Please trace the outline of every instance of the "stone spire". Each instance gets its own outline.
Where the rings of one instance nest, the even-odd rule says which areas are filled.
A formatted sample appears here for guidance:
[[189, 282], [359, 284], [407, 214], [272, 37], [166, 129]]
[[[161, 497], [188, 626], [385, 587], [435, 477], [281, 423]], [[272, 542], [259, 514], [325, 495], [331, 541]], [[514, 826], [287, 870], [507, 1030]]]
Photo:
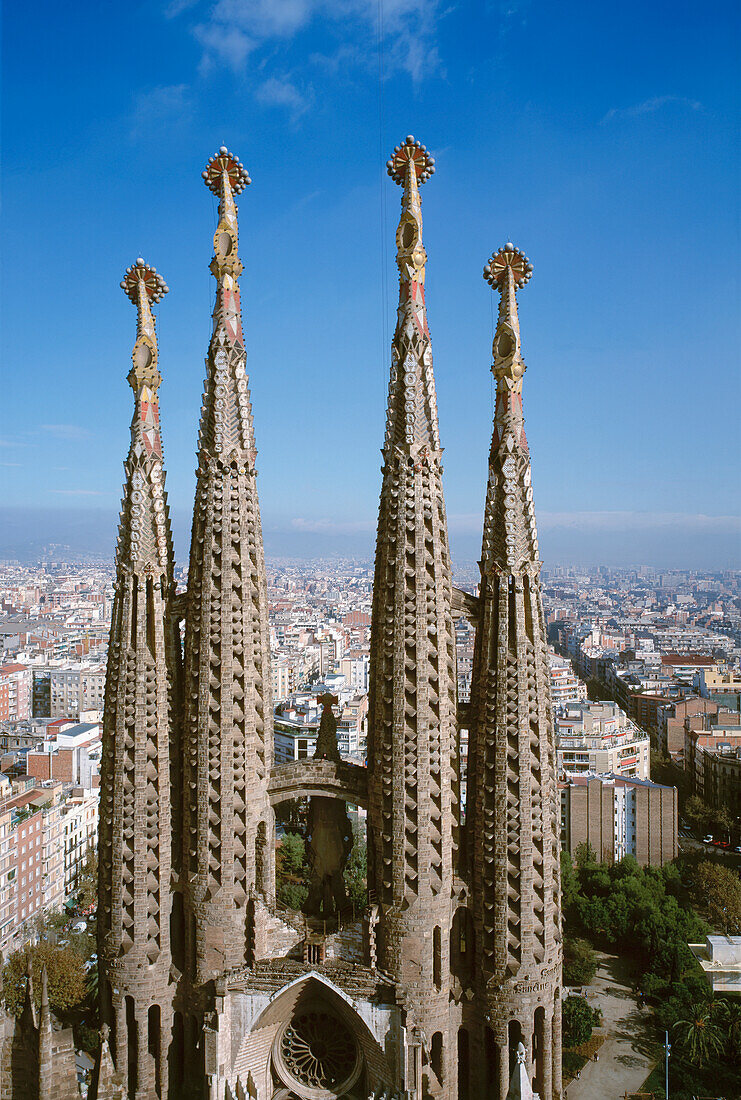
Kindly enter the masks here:
[[486, 1047], [496, 1046], [498, 1069], [481, 1094], [506, 1100], [516, 1043], [523, 1038], [529, 1077], [533, 1036], [536, 1053], [535, 1081], [542, 1100], [560, 1096], [560, 1014], [561, 950], [558, 837], [553, 722], [545, 627], [540, 590], [538, 545], [532, 497], [530, 460], [522, 413], [522, 382], [525, 366], [521, 353], [516, 291], [529, 280], [533, 265], [509, 242], [486, 265], [484, 277], [501, 292], [499, 315], [493, 346], [496, 400], [483, 533], [480, 607], [472, 680], [467, 812], [469, 871], [477, 950], [477, 997], [481, 1015], [492, 1020]]
[[339, 763], [341, 759], [337, 739], [337, 721], [332, 708], [339, 702], [338, 697], [328, 692], [318, 697], [318, 702], [322, 703], [322, 712], [314, 754], [315, 758], [325, 758]]
[[111, 1055], [109, 1044], [109, 1029], [107, 1025], [103, 1024], [100, 1030], [100, 1045], [92, 1076], [90, 1092], [90, 1100], [126, 1100], [126, 1092], [120, 1075], [116, 1072]]
[[[137, 333], [128, 380], [135, 395], [120, 521], [106, 686], [101, 777], [98, 928], [103, 1016], [114, 1027], [117, 1064], [125, 1065], [129, 1048], [138, 1050], [137, 1059], [129, 1064], [131, 1095], [143, 1100], [166, 1093], [166, 1044], [171, 1022], [170, 954], [171, 818], [171, 758], [177, 754], [177, 689], [179, 685], [180, 641], [170, 613], [174, 592], [172, 543], [164, 484], [158, 391], [161, 380], [152, 307], [168, 290], [158, 272], [140, 259], [127, 272], [121, 286], [137, 309]], [[159, 1034], [154, 1038], [151, 1009], [159, 1009]], [[155, 1059], [148, 1054], [148, 1044], [160, 1052]]]
[[273, 820], [267, 790], [273, 751], [272, 711], [266, 580], [255, 466], [256, 455], [237, 278], [241, 273], [235, 198], [251, 181], [238, 159], [222, 147], [203, 172], [205, 184], [220, 199], [211, 270], [217, 283], [200, 426], [196, 494], [192, 530], [185, 637], [186, 687], [183, 824], [184, 864], [183, 887], [191, 919], [188, 929], [191, 979], [196, 985], [252, 959], [254, 936], [251, 896], [273, 894], [272, 850]]
[[403, 187], [401, 216], [396, 238], [399, 275], [398, 317], [393, 343], [377, 537], [372, 622], [368, 744], [369, 750], [369, 890], [379, 909], [378, 962], [406, 989], [412, 1020], [428, 1034], [447, 1031], [449, 938], [454, 852], [457, 842], [457, 782], [451, 763], [456, 737], [456, 682], [454, 633], [451, 612], [451, 577], [434, 378], [424, 293], [426, 253], [423, 245], [419, 185], [432, 175], [434, 162], [423, 146], [408, 136], [388, 162], [388, 174]]
[[[311, 796], [307, 823], [309, 839], [307, 850], [308, 861], [311, 869], [308, 894], [305, 911], [314, 916], [327, 919], [336, 917], [347, 905], [344, 872], [345, 864], [353, 846], [353, 834], [345, 803], [336, 799]], [[337, 721], [332, 708], [338, 701], [338, 697], [328, 692], [318, 698], [323, 707], [314, 755], [314, 759], [325, 759], [339, 764], [341, 760], [337, 738]]]

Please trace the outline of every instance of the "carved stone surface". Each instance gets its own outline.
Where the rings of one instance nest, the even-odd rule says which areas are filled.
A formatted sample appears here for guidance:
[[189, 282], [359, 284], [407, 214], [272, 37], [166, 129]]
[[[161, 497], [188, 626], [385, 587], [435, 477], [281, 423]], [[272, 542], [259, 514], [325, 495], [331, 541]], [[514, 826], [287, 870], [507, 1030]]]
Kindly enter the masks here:
[[423, 243], [419, 185], [431, 174], [432, 160], [414, 138], [406, 138], [389, 161], [389, 175], [403, 186], [401, 217], [396, 237], [399, 274], [399, 308], [393, 343], [377, 537], [371, 637], [368, 750], [369, 796], [368, 828], [369, 890], [379, 906], [376, 933], [378, 965], [400, 981], [412, 1019], [429, 1033], [442, 1032], [446, 1049], [450, 1049], [448, 967], [454, 857], [457, 846], [458, 792], [456, 765], [456, 677], [451, 574], [432, 355], [425, 303], [426, 254]]
[[[388, 173], [403, 189], [397, 244], [399, 307], [393, 343], [377, 537], [371, 642], [368, 768], [340, 760], [331, 696], [327, 696], [314, 759], [275, 766], [266, 580], [255, 468], [256, 453], [240, 308], [236, 196], [251, 182], [241, 163], [223, 146], [202, 174], [220, 203], [211, 269], [217, 284], [200, 426], [188, 590], [176, 596], [158, 417], [158, 353], [151, 307], [167, 289], [142, 259], [128, 270], [122, 286], [139, 310], [131, 373], [135, 407], [121, 516], [106, 695], [101, 797], [99, 927], [104, 1031], [91, 1100], [202, 1100], [203, 1095], [273, 1100], [340, 1093], [447, 1100], [505, 1099], [513, 1073], [522, 1096], [532, 1085], [543, 1100], [560, 1098], [561, 938], [553, 726], [529, 455], [522, 418], [522, 362], [515, 290], [529, 280], [532, 264], [509, 243], [487, 264], [486, 277], [502, 294], [493, 352], [497, 397], [484, 522], [480, 597], [452, 590], [435, 388], [425, 300], [425, 269], [419, 186], [433, 174], [435, 164], [424, 147], [409, 136], [388, 161]], [[273, 805], [295, 797], [311, 797], [312, 921], [275, 905]], [[368, 807], [369, 907], [356, 925], [343, 918], [342, 870], [349, 840], [345, 801]], [[26, 1096], [39, 1062], [39, 1027], [30, 998], [17, 1032], [4, 1031], [3, 1060], [23, 1084], [8, 1100]], [[454, 620], [462, 614], [477, 625], [471, 704], [457, 708]], [[461, 829], [458, 723], [470, 728], [467, 818]], [[180, 668], [180, 622], [185, 621], [185, 670]], [[338, 928], [318, 928], [329, 914]]]
[[168, 610], [174, 593], [173, 558], [160, 433], [158, 349], [151, 307], [168, 289], [155, 270], [139, 260], [127, 272], [121, 285], [137, 307], [137, 334], [128, 378], [135, 400], [118, 539], [115, 589], [106, 684], [101, 774], [98, 931], [103, 1015], [113, 1029], [117, 1062], [126, 1061], [129, 1044], [136, 1046], [136, 1071], [141, 1098], [154, 1097], [156, 1082], [161, 1082], [160, 1096], [167, 1097], [166, 1067], [148, 1053], [149, 1009], [158, 1005], [158, 1049], [166, 1051], [171, 1027], [170, 949], [171, 855], [171, 761], [177, 758], [179, 722], [180, 640]]
[[[535, 1073], [536, 1089], [544, 1100], [560, 1095], [560, 1044], [555, 1037], [560, 1020], [561, 947], [558, 810], [555, 768], [555, 746], [545, 625], [540, 592], [540, 566], [532, 492], [530, 459], [522, 412], [522, 380], [524, 372], [515, 288], [526, 284], [532, 267], [520, 251], [508, 243], [488, 264], [484, 276], [500, 290], [501, 298], [493, 351], [497, 394], [483, 532], [480, 608], [472, 677], [467, 815], [468, 869], [477, 948], [476, 995], [480, 1011], [489, 1015], [499, 1057], [498, 1082], [489, 1082], [490, 1095], [506, 1099], [510, 1078], [512, 1019], [519, 1025], [527, 1054], [527, 1070]], [[533, 1034], [538, 1054], [535, 1067], [530, 1067]]]
[[256, 453], [240, 308], [237, 212], [234, 197], [250, 180], [236, 158], [223, 147], [204, 172], [205, 183], [220, 198], [211, 269], [217, 284], [199, 436], [197, 483], [193, 520], [185, 633], [185, 718], [183, 764], [183, 858], [181, 879], [187, 917], [187, 955], [195, 960], [194, 986], [250, 959], [254, 932], [250, 926], [248, 901], [251, 893], [273, 894], [272, 855], [273, 819], [267, 789], [273, 754], [273, 730], [266, 580], [255, 466]]

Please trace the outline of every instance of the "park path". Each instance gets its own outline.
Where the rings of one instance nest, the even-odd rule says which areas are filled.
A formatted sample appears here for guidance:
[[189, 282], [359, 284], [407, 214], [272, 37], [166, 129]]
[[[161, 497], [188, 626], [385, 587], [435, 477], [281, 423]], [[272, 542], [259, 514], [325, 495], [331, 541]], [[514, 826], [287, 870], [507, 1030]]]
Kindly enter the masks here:
[[566, 1100], [622, 1100], [625, 1094], [637, 1091], [656, 1063], [655, 1040], [648, 1025], [649, 1009], [640, 1010], [632, 993], [628, 968], [625, 961], [619, 957], [598, 952], [599, 964], [595, 978], [589, 989], [588, 1004], [603, 1011], [603, 1025], [596, 1033], [606, 1035], [605, 1041], [599, 1049], [599, 1062], [588, 1062], [581, 1071], [581, 1077], [572, 1081], [566, 1088], [564, 1093]]

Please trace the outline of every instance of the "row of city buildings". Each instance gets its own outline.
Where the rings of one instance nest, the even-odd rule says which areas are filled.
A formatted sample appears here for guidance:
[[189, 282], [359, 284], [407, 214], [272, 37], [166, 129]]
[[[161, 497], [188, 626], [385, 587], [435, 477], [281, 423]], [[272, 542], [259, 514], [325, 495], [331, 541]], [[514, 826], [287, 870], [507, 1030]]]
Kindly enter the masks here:
[[[556, 733], [562, 844], [572, 852], [586, 840], [604, 860], [634, 854], [640, 863], [663, 863], [677, 854], [677, 790], [650, 780], [651, 745], [684, 767], [692, 789], [711, 807], [726, 806], [734, 819], [741, 816], [741, 747], [739, 650], [732, 612], [738, 601], [736, 576], [641, 575], [553, 570], [545, 572], [545, 604], [552, 646], [549, 658]], [[102, 719], [111, 574], [105, 566], [6, 566], [0, 572], [0, 601], [5, 617], [1, 635], [6, 661], [0, 668], [0, 751], [14, 760], [13, 787], [2, 801], [42, 797], [46, 807], [67, 805], [69, 835], [79, 836], [71, 791], [85, 791], [78, 814], [87, 820], [83, 849], [96, 838], [97, 798], [94, 751], [89, 765], [72, 764], [75, 738], [84, 740]], [[366, 759], [372, 572], [365, 563], [329, 561], [312, 563], [278, 562], [268, 571], [275, 759], [280, 763], [314, 756], [324, 693], [334, 694], [341, 755], [361, 764]], [[81, 862], [64, 850], [65, 879], [61, 886], [56, 863], [46, 858], [44, 892], [31, 895], [47, 907], [63, 902]], [[461, 615], [456, 624], [459, 696], [468, 699], [473, 655], [474, 627]], [[22, 928], [37, 909], [0, 900], [0, 911], [14, 912], [12, 928]], [[0, 921], [0, 950], [23, 933], [2, 934], [5, 918]], [[588, 681], [599, 686], [609, 698], [588, 699]], [[475, 592], [474, 571], [463, 582]], [[465, 763], [467, 731], [463, 730], [461, 751]], [[12, 814], [3, 828], [13, 836]]]

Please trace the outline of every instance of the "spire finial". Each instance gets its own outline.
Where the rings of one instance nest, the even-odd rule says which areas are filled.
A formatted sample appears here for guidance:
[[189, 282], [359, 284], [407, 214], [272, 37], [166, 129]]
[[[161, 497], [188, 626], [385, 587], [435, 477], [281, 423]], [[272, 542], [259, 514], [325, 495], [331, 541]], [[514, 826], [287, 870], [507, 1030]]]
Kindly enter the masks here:
[[409, 167], [414, 165], [416, 180], [421, 184], [427, 181], [435, 171], [435, 159], [429, 153], [425, 146], [415, 139], [412, 135], [408, 135], [403, 142], [395, 147], [392, 156], [386, 163], [388, 175], [399, 185], [405, 184]]
[[127, 379], [136, 393], [145, 385], [156, 391], [162, 380], [157, 368], [158, 352], [154, 321], [150, 305], [160, 302], [169, 289], [162, 276], [140, 257], [126, 271], [120, 285], [128, 297], [137, 307], [137, 338], [132, 351], [132, 368]]
[[507, 242], [504, 246], [492, 255], [484, 268], [483, 274], [484, 278], [493, 288], [498, 288], [502, 293], [505, 283], [506, 268], [513, 278], [515, 286], [519, 289], [523, 288], [532, 276], [533, 266], [526, 255], [511, 242]]
[[219, 220], [214, 237], [214, 255], [210, 267], [215, 278], [220, 282], [226, 274], [238, 279], [243, 269], [238, 253], [238, 227], [236, 205], [233, 197], [240, 194], [251, 182], [249, 174], [237, 157], [232, 154], [225, 146], [221, 146], [217, 154], [211, 157], [202, 174], [205, 184], [219, 199]]
[[507, 243], [493, 254], [484, 268], [483, 277], [493, 287], [500, 291], [500, 299], [498, 321], [493, 343], [493, 372], [498, 381], [504, 378], [520, 388], [525, 368], [520, 349], [520, 334], [516, 295], [516, 290], [524, 287], [531, 277], [533, 266], [526, 255], [511, 242]]
[[425, 302], [426, 253], [422, 237], [423, 228], [419, 184], [426, 181], [434, 172], [434, 160], [422, 144], [410, 135], [394, 151], [387, 165], [388, 173], [397, 184], [403, 184], [400, 219], [396, 235], [397, 252], [396, 261], [399, 272], [399, 303], [396, 328], [392, 346], [392, 369], [390, 382], [385, 451], [398, 447], [408, 449], [407, 453], [426, 461], [431, 452], [440, 453], [440, 447], [430, 341]]

